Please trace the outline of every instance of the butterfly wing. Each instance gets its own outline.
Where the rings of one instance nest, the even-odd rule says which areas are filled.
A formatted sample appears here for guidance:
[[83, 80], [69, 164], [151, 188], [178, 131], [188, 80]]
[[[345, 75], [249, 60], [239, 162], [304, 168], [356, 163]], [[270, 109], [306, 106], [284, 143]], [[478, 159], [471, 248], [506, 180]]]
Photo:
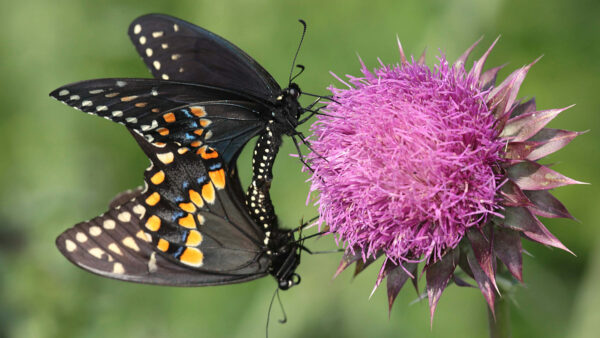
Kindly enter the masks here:
[[265, 276], [271, 263], [268, 257], [264, 255], [264, 234], [250, 219], [230, 188], [223, 161], [216, 151], [204, 146], [195, 153], [185, 147], [170, 145], [157, 146], [146, 142], [141, 136], [135, 136], [153, 164], [145, 173], [146, 189], [132, 191], [118, 196], [112, 204], [116, 204], [131, 196], [130, 200], [112, 208], [106, 213], [89, 221], [81, 223], [66, 231], [57, 238], [58, 249], [71, 261], [84, 269], [103, 276], [127, 281], [156, 284], [184, 286], [216, 285], [241, 282]]
[[228, 91], [204, 85], [149, 79], [97, 79], [74, 83], [56, 89], [49, 95], [68, 105], [88, 113], [100, 116], [124, 125], [144, 135], [149, 142], [176, 142], [185, 146], [197, 148], [205, 144], [217, 150], [229, 165], [243, 145], [251, 138], [264, 129], [265, 123], [261, 116], [268, 108], [263, 105]]
[[160, 79], [206, 84], [251, 94], [259, 98], [271, 100], [280, 93], [281, 89], [269, 73], [253, 59], [243, 51], [225, 39], [200, 27], [176, 18], [160, 14], [151, 14], [139, 17], [131, 23], [128, 33], [138, 52], [154, 76]]

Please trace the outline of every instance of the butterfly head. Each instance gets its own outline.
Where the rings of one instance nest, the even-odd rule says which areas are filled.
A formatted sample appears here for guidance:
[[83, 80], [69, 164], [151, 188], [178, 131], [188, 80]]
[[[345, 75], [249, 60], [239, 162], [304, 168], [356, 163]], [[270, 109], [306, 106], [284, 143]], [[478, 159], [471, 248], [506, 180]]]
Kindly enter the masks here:
[[290, 135], [295, 134], [296, 127], [299, 125], [299, 118], [304, 111], [298, 101], [298, 99], [302, 93], [299, 87], [296, 83], [291, 83], [287, 89], [286, 87], [276, 99], [276, 109], [273, 111], [272, 115], [276, 123], [284, 134]]
[[301, 246], [295, 241], [291, 232], [280, 232], [281, 238], [277, 239], [273, 242], [276, 247], [272, 252], [272, 268], [271, 273], [278, 282], [279, 289], [286, 290], [300, 283], [301, 278], [295, 271], [300, 262], [300, 256]]

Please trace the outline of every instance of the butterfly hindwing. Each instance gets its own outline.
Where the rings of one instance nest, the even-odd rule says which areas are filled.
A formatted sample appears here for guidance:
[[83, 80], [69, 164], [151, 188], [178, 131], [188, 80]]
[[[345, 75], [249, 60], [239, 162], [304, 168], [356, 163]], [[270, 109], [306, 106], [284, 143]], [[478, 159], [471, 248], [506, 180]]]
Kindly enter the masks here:
[[154, 76], [159, 79], [172, 80], [196, 83], [201, 83], [224, 88], [228, 88], [251, 94], [257, 97], [273, 99], [281, 90], [279, 86], [267, 71], [243, 51], [231, 43], [215, 34], [195, 25], [176, 18], [160, 14], [151, 14], [139, 17], [131, 23], [128, 33], [138, 52]]
[[91, 114], [100, 116], [124, 125], [143, 134], [149, 142], [174, 142], [195, 148], [205, 144], [217, 149], [222, 155], [225, 161], [229, 164], [245, 143], [264, 128], [265, 123], [260, 117], [265, 108], [261, 105], [230, 92], [206, 86], [148, 79], [99, 79], [79, 82], [61, 87], [51, 92], [51, 96], [75, 108]]

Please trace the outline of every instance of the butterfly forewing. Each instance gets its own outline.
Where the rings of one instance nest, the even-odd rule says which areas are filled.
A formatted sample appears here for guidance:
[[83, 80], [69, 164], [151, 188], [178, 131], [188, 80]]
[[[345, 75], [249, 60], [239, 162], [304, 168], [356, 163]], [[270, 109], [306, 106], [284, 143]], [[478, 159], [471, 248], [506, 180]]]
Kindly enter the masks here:
[[256, 266], [250, 266], [236, 274], [227, 274], [207, 272], [200, 272], [177, 264], [156, 253], [151, 243], [150, 235], [141, 230], [139, 215], [133, 211], [139, 208], [140, 202], [135, 199], [116, 208], [112, 208], [104, 214], [91, 220], [77, 224], [60, 235], [55, 243], [63, 255], [76, 265], [86, 270], [102, 276], [126, 281], [153, 284], [183, 286], [206, 285], [217, 285], [227, 283], [241, 282], [258, 278], [264, 275], [255, 273]]
[[185, 21], [165, 15], [155, 14], [149, 14], [138, 18], [132, 22], [129, 28], [129, 35], [138, 52], [154, 76], [159, 79], [199, 83], [221, 87], [252, 94], [257, 97], [273, 100], [281, 90], [279, 86], [266, 70], [244, 52], [231, 43], [215, 34]]
[[188, 84], [150, 79], [100, 79], [80, 82], [61, 87], [52, 92], [51, 96], [77, 109], [115, 121], [141, 133], [149, 142], [174, 142], [194, 148], [207, 144], [220, 152], [227, 163], [231, 161], [246, 142], [264, 128], [264, 123], [260, 116], [265, 107], [254, 102], [245, 100], [243, 96], [227, 91], [197, 84]]

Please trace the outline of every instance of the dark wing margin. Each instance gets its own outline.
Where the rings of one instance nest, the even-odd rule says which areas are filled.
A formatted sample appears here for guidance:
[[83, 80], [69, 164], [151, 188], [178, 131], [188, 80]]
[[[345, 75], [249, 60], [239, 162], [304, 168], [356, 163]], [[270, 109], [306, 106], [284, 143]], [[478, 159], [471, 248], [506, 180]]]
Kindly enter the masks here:
[[131, 23], [128, 32], [133, 44], [154, 77], [165, 80], [172, 80], [206, 84], [248, 93], [260, 98], [272, 101], [281, 90], [279, 86], [269, 73], [252, 58], [233, 44], [217, 35], [193, 24], [173, 17], [161, 14], [150, 14], [139, 17]]
[[59, 88], [50, 93], [50, 96], [72, 107], [93, 115], [97, 115], [124, 125], [140, 133], [150, 142], [174, 142], [194, 148], [206, 144], [216, 149], [229, 165], [242, 147], [254, 136], [264, 129], [265, 123], [260, 116], [266, 113], [266, 106], [246, 99], [232, 92], [208, 86], [150, 79], [97, 79], [74, 83]]

